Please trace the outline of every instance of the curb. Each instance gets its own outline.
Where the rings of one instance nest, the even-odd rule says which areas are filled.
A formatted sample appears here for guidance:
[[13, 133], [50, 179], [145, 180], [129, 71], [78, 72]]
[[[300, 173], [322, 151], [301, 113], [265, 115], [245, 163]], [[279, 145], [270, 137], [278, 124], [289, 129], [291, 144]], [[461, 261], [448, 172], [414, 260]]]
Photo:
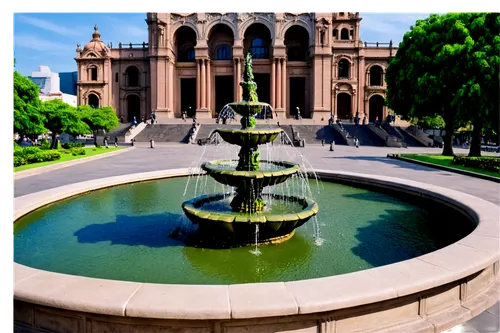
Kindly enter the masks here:
[[54, 164], [22, 171], [14, 172], [13, 179], [16, 180], [32, 176], [51, 171], [84, 163], [96, 160], [103, 158], [120, 154], [128, 151], [135, 147], [128, 147], [120, 150], [107, 153], [100, 154], [95, 156], [86, 157], [79, 159], [71, 161], [59, 163]]
[[387, 158], [397, 159], [402, 161], [416, 164], [433, 168], [438, 169], [445, 171], [452, 172], [472, 177], [478, 178], [495, 182], [500, 183], [500, 178], [495, 177], [482, 174], [470, 171], [463, 170], [452, 168], [430, 163], [402, 157], [398, 154], [387, 154]]

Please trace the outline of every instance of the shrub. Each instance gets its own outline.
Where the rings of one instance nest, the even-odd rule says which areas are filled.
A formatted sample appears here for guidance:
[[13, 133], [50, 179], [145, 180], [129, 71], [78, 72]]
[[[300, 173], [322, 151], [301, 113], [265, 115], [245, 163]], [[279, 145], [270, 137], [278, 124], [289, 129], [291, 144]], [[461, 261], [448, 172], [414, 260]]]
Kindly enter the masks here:
[[82, 148], [86, 145], [84, 143], [78, 142], [67, 142], [62, 144], [62, 148], [67, 149], [78, 148]]
[[453, 161], [452, 159], [452, 164], [457, 165], [461, 165], [467, 167], [480, 169], [488, 171], [499, 172], [500, 170], [500, 159], [493, 157], [485, 157], [479, 158], [460, 156], [454, 156]]
[[84, 155], [86, 154], [86, 150], [83, 148], [71, 148], [70, 150], [72, 155], [75, 156], [80, 155]]
[[40, 147], [42, 150], [46, 150], [50, 149], [50, 141], [46, 139], [43, 139], [39, 141]]
[[42, 150], [37, 147], [29, 146], [31, 147], [19, 148], [15, 148], [14, 155], [14, 166], [18, 166], [22, 165], [35, 163], [40, 162], [51, 161], [60, 159], [61, 155], [58, 151], [54, 150]]
[[27, 161], [22, 157], [18, 156], [14, 156], [14, 167], [15, 167], [27, 164]]
[[14, 146], [14, 150], [13, 155], [15, 156], [22, 157], [24, 155], [23, 148], [20, 146]]
[[24, 147], [23, 150], [24, 155], [27, 155], [34, 154], [38, 153], [42, 151], [39, 147], [31, 146], [27, 147]]

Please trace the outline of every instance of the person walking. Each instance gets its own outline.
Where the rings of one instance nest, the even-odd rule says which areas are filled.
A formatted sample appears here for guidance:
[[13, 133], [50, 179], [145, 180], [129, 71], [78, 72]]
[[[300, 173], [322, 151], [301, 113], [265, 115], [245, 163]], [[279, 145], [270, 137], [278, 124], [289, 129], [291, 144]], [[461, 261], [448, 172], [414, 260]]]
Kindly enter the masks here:
[[356, 136], [354, 139], [354, 141], [356, 148], [359, 148], [359, 140]]

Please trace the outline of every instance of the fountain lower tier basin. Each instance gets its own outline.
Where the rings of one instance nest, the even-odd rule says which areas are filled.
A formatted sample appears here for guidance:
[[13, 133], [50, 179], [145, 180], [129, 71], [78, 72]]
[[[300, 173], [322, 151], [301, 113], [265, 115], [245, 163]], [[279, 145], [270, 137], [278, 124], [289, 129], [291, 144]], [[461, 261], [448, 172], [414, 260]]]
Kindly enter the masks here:
[[228, 194], [214, 194], [197, 197], [181, 204], [185, 214], [193, 223], [199, 225], [197, 234], [202, 236], [201, 240], [198, 235], [195, 241], [211, 247], [221, 247], [239, 245], [254, 245], [258, 243], [279, 243], [289, 239], [295, 229], [301, 226], [311, 218], [318, 213], [318, 206], [314, 201], [297, 197], [272, 194], [262, 194], [263, 199], [266, 203], [266, 209], [262, 212], [251, 214], [233, 212], [230, 203], [233, 198]]
[[252, 186], [261, 188], [280, 184], [284, 182], [295, 174], [300, 170], [300, 166], [297, 164], [289, 162], [275, 161], [260, 161], [260, 168], [256, 171], [241, 171], [235, 170], [238, 164], [238, 160], [217, 160], [202, 164], [201, 168], [205, 171], [218, 182], [227, 185], [235, 187], [240, 187], [244, 189], [248, 189]]
[[260, 102], [236, 102], [234, 103], [229, 103], [228, 105], [237, 113], [242, 116], [247, 117], [253, 116], [261, 112], [261, 110], [265, 107], [270, 105], [268, 103]]
[[216, 132], [221, 136], [223, 140], [231, 144], [232, 144], [244, 147], [256, 147], [257, 145], [266, 144], [274, 141], [283, 130], [284, 129], [278, 128], [264, 130], [260, 129], [259, 130], [253, 129], [217, 129]]

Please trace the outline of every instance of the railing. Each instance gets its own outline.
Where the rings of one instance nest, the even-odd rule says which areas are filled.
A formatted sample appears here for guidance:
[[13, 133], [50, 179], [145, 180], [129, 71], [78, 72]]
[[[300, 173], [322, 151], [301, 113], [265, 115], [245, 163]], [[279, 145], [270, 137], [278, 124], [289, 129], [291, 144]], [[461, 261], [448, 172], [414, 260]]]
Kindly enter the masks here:
[[383, 47], [387, 47], [392, 48], [393, 46], [392, 39], [389, 43], [373, 42], [364, 42], [364, 46], [365, 48], [372, 47], [370, 48], [376, 47], [374, 48]]
[[[121, 41], [118, 45], [118, 49], [134, 49], [140, 48], [145, 49], [148, 47], [148, 43], [145, 42], [141, 43], [127, 43], [129, 44], [121, 43]], [[113, 48], [113, 44], [111, 42], [107, 44], [110, 49]]]

